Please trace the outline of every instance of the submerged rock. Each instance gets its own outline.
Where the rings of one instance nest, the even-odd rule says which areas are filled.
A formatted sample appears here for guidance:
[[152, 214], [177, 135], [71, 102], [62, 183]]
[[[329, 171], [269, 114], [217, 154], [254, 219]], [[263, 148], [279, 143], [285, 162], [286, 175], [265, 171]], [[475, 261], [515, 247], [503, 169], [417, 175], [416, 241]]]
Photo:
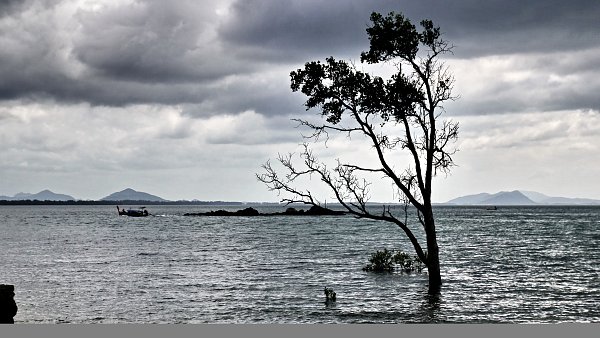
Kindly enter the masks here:
[[249, 207], [242, 210], [238, 210], [234, 212], [223, 210], [212, 211], [204, 213], [187, 213], [183, 215], [187, 216], [257, 216], [261, 214], [255, 209], [250, 207]]
[[312, 206], [306, 213], [306, 214], [311, 215], [343, 215], [346, 213], [343, 211], [337, 211], [326, 208], [325, 208], [318, 206]]
[[291, 207], [286, 209], [285, 212], [277, 213], [266, 213], [260, 214], [256, 209], [249, 207], [242, 210], [234, 211], [219, 210], [202, 213], [187, 213], [183, 216], [284, 216], [299, 216], [303, 215], [312, 216], [339, 215], [347, 214], [343, 211], [337, 211], [322, 207], [318, 206], [313, 206], [308, 210], [298, 210]]

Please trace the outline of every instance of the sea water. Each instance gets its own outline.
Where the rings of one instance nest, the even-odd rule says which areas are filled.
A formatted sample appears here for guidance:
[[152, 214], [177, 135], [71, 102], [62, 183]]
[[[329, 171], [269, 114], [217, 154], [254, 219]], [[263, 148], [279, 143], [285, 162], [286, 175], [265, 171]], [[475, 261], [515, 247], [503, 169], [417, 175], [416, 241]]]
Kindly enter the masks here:
[[[362, 271], [372, 252], [386, 248], [414, 253], [412, 246], [397, 226], [348, 216], [208, 217], [183, 216], [187, 212], [201, 212], [225, 207], [174, 206], [148, 206], [152, 216], [143, 218], [118, 217], [115, 206], [0, 206], [0, 283], [15, 285], [15, 300], [19, 308], [15, 323], [525, 323], [600, 322], [600, 207], [502, 207], [494, 211], [479, 207], [435, 207], [443, 284], [440, 296], [428, 296], [426, 274], [378, 273]], [[335, 303], [325, 303], [324, 287], [332, 288], [338, 295]], [[283, 211], [284, 207], [255, 207], [262, 212]], [[410, 224], [419, 239], [424, 238], [418, 224]]]

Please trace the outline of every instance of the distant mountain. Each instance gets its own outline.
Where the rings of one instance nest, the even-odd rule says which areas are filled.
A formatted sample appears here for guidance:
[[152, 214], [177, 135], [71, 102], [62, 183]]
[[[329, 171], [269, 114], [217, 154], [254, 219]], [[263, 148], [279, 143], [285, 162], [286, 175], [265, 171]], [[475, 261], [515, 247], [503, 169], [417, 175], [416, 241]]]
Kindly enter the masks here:
[[520, 192], [527, 197], [536, 203], [542, 203], [545, 201], [552, 197], [550, 197], [544, 194], [538, 192], [532, 191], [523, 191], [521, 190]]
[[470, 195], [456, 198], [447, 202], [448, 204], [469, 205], [528, 205], [536, 203], [519, 191], [512, 191], [510, 192], [504, 191], [495, 194], [483, 193], [474, 195]]
[[575, 198], [555, 197], [549, 197], [549, 198], [545, 200], [542, 202], [543, 204], [554, 205], [600, 205], [600, 200], [580, 198]]
[[69, 195], [55, 193], [49, 190], [44, 190], [36, 194], [24, 193], [19, 193], [12, 197], [6, 196], [0, 196], [0, 200], [10, 200], [14, 201], [27, 200], [50, 201], [66, 201], [75, 200], [75, 198]]
[[516, 190], [511, 192], [503, 191], [495, 194], [483, 193], [458, 197], [447, 202], [444, 204], [467, 205], [533, 205], [537, 204], [544, 205], [600, 205], [600, 200], [576, 198], [555, 197], [551, 197], [538, 192], [530, 191], [522, 191]]
[[16, 200], [26, 200], [31, 198], [28, 198], [34, 194], [29, 193], [25, 193], [21, 192], [19, 193], [17, 193], [13, 198]]
[[481, 204], [486, 205], [530, 205], [537, 204], [519, 191], [515, 190], [510, 192], [500, 192], [495, 194], [481, 202]]
[[167, 201], [160, 197], [143, 192], [139, 192], [129, 188], [122, 191], [114, 193], [101, 199], [103, 201], [150, 201], [154, 202]]
[[448, 204], [466, 205], [477, 204], [481, 204], [482, 201], [484, 201], [492, 196], [492, 194], [486, 193], [479, 193], [481, 194], [470, 195], [459, 197], [446, 202]]

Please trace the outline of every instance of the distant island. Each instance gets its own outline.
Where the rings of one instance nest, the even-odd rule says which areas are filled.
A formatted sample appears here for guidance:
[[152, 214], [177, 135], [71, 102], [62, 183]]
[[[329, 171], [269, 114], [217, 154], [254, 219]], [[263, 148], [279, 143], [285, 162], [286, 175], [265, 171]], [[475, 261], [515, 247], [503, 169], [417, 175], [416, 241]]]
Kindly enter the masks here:
[[101, 201], [139, 201], [160, 202], [165, 202], [166, 200], [162, 198], [148, 193], [136, 191], [128, 187], [127, 189], [117, 192], [111, 194], [101, 199]]
[[[171, 201], [149, 193], [128, 188], [111, 194], [98, 200], [81, 200], [67, 194], [55, 193], [47, 189], [34, 194], [21, 192], [13, 196], [0, 196], [0, 205], [128, 205], [218, 205], [227, 206], [254, 205], [281, 205], [275, 202], [255, 202], [183, 200]], [[552, 197], [535, 191], [513, 190], [515, 191], [503, 191], [496, 193], [482, 193], [458, 197], [443, 203], [435, 204], [448, 206], [457, 205], [507, 206], [514, 205], [600, 205], [600, 200], [580, 198]], [[385, 204], [398, 204], [396, 203], [369, 203], [374, 205]]]
[[26, 193], [19, 193], [11, 197], [9, 196], [0, 196], [0, 200], [9, 201], [18, 201], [33, 200], [46, 201], [44, 200], [53, 201], [73, 201], [76, 199], [69, 195], [61, 194], [57, 194], [49, 190], [43, 190], [38, 193], [34, 194]]
[[503, 205], [507, 206], [514, 205], [594, 205], [600, 205], [600, 200], [579, 198], [551, 197], [538, 192], [514, 190], [515, 191], [502, 191], [494, 194], [486, 193], [482, 193], [464, 196], [453, 199], [443, 204], [446, 205]]
[[[0, 205], [63, 205], [109, 205], [113, 206], [117, 205], [124, 206], [135, 206], [158, 205], [184, 205], [207, 206], [240, 206], [248, 204], [255, 204], [253, 203], [249, 203], [234, 201], [200, 201], [196, 200], [192, 201], [187, 200], [169, 201], [156, 202], [150, 201], [129, 200], [119, 201], [84, 200], [55, 201], [49, 200], [15, 200], [11, 201], [7, 200], [0, 200]], [[266, 206], [269, 203], [265, 203]]]
[[127, 188], [121, 191], [113, 193], [99, 200], [81, 200], [69, 195], [55, 193], [49, 190], [44, 190], [36, 194], [26, 193], [19, 193], [13, 196], [0, 196], [0, 205], [113, 205], [117, 204], [124, 205], [138, 205], [142, 204], [149, 205], [210, 205], [233, 206], [243, 205], [243, 202], [231, 201], [214, 201], [184, 200], [170, 201], [155, 195]]

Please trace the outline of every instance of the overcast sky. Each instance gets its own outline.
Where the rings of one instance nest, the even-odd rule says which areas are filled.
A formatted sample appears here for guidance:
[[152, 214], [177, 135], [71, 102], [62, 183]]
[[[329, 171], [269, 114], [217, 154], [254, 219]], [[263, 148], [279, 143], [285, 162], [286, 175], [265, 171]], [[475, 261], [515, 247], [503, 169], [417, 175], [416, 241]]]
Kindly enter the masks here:
[[[316, 115], [302, 107], [304, 96], [290, 91], [289, 73], [309, 61], [333, 57], [356, 61], [369, 46], [365, 31], [371, 12], [401, 11], [415, 23], [426, 17], [441, 27], [446, 39], [455, 45], [454, 54], [446, 60], [456, 78], [455, 92], [461, 98], [447, 107], [447, 117], [460, 122], [459, 153], [454, 157], [458, 165], [449, 176], [436, 178], [433, 199], [439, 203], [464, 194], [520, 189], [537, 191], [554, 196], [600, 198], [600, 2], [596, 0], [479, 1], [471, 0], [368, 1], [264, 0], [165, 1], [89, 0], [0, 0], [0, 196], [48, 189], [83, 199], [97, 199], [128, 187], [171, 199], [275, 201], [279, 198], [254, 179], [262, 163], [282, 153], [297, 151], [302, 132], [290, 118]], [[323, 159], [369, 157], [369, 149], [358, 149], [340, 139], [320, 154]], [[391, 188], [385, 186], [373, 193], [373, 201], [392, 201]]]

